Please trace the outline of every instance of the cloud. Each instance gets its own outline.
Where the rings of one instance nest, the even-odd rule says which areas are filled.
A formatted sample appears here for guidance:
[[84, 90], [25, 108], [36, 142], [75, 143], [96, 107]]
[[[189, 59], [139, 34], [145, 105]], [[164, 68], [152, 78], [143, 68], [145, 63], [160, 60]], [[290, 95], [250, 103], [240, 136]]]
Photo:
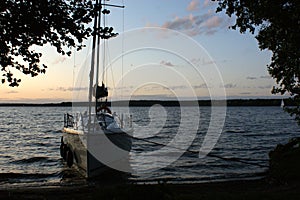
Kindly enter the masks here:
[[246, 79], [251, 80], [256, 80], [258, 78], [249, 76], [247, 77], [246, 78]]
[[198, 65], [206, 65], [215, 64], [215, 61], [211, 60], [207, 60], [204, 58], [192, 58], [191, 61], [193, 64]]
[[88, 90], [88, 88], [86, 87], [58, 87], [56, 88], [49, 88], [48, 91], [57, 91], [68, 92], [77, 91]]
[[202, 15], [193, 15], [191, 14], [187, 16], [181, 17], [176, 16], [175, 18], [171, 20], [164, 23], [161, 27], [164, 28], [180, 31], [190, 36], [195, 36], [203, 34], [210, 35], [214, 34], [216, 32], [220, 29], [228, 25], [226, 23], [221, 17], [214, 15], [214, 13], [210, 12], [207, 13]]
[[203, 4], [203, 6], [204, 8], [217, 4], [217, 2], [210, 0], [205, 0]]
[[172, 67], [175, 66], [175, 65], [168, 61], [161, 61], [160, 64], [163, 65]]
[[185, 85], [179, 85], [177, 86], [173, 86], [169, 88], [173, 90], [178, 90], [187, 89], [187, 86]]
[[67, 88], [63, 87], [59, 87], [55, 89], [57, 90], [55, 91], [65, 91], [63, 92], [68, 91], [73, 91], [73, 88], [71, 87]]
[[188, 11], [195, 11], [199, 10], [199, 1], [197, 0], [192, 0], [188, 5], [186, 9]]
[[259, 86], [256, 88], [263, 89], [272, 89], [273, 86], [271, 85], [266, 85], [264, 86]]
[[20, 92], [16, 91], [10, 90], [12, 91], [8, 91], [5, 93], [10, 94], [16, 94]]
[[172, 96], [164, 94], [157, 94], [153, 95], [133, 95], [129, 96], [129, 99], [132, 100], [176, 100], [178, 99], [174, 96]]
[[57, 57], [52, 63], [54, 65], [61, 63], [62, 63], [68, 58], [64, 57], [60, 56], [61, 57]]
[[236, 84], [228, 83], [230, 84], [226, 84], [222, 87], [229, 89], [227, 88], [236, 88], [238, 86]]
[[150, 91], [161, 90], [166, 90], [166, 88], [160, 85], [148, 84], [150, 85], [146, 85], [140, 88], [139, 89], [143, 91], [148, 91], [146, 92]]
[[253, 93], [249, 92], [242, 92], [238, 94], [245, 95], [251, 95]]
[[63, 102], [70, 101], [73, 99], [57, 98], [26, 98], [21, 98], [21, 97], [16, 99], [14, 98], [0, 98], [0, 103], [58, 103]]
[[272, 77], [267, 75], [265, 76], [260, 76], [261, 79], [271, 79]]
[[267, 76], [254, 77], [250, 76], [246, 77], [246, 79], [251, 80], [255, 80], [259, 78], [262, 79], [271, 79], [272, 77], [267, 75]]
[[222, 20], [221, 18], [217, 16], [214, 16], [205, 21], [205, 26], [210, 29], [220, 26], [221, 22], [222, 24]]
[[73, 87], [69, 88], [68, 87], [68, 91], [82, 91], [86, 90], [87, 92], [88, 88], [89, 87], [78, 87], [72, 88]]
[[195, 89], [205, 88], [205, 89], [209, 87], [204, 83], [200, 85], [196, 85], [192, 87]]
[[163, 24], [162, 27], [165, 28], [177, 30], [191, 29], [195, 28], [195, 25], [202, 23], [202, 21], [197, 15], [196, 17], [191, 14], [188, 16], [186, 16], [181, 18], [177, 16], [174, 19]]

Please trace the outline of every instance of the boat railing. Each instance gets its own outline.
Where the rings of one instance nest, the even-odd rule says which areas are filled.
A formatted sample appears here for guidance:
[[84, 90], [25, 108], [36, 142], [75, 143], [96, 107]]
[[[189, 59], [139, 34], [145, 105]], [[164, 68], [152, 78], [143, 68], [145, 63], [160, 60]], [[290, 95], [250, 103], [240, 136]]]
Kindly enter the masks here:
[[131, 114], [123, 113], [122, 113], [120, 117], [120, 120], [121, 128], [132, 128], [132, 116]]
[[97, 122], [98, 121], [99, 126], [105, 128], [110, 125], [110, 124], [115, 123], [117, 124], [119, 128], [123, 129], [132, 128], [132, 116], [131, 114], [127, 114], [121, 113], [123, 114], [119, 115], [115, 112], [113, 114], [101, 115], [98, 114], [96, 118]]
[[64, 115], [64, 127], [66, 128], [71, 127], [75, 128], [73, 127], [77, 127], [77, 122], [75, 122], [74, 117], [72, 114], [66, 113]]
[[[132, 115], [130, 114], [124, 114], [124, 113], [119, 116], [115, 113], [111, 115], [109, 116], [111, 117], [105, 117], [104, 115], [101, 117], [98, 115], [92, 113], [91, 123], [92, 127], [96, 127], [96, 124], [105, 129], [108, 125], [114, 122], [118, 124], [118, 125], [121, 129], [125, 129], [132, 128]], [[76, 130], [80, 130], [84, 131], [88, 126], [88, 117], [85, 113], [83, 114], [82, 115], [80, 112], [72, 114], [68, 113], [64, 113], [64, 127], [67, 128], [72, 128]]]

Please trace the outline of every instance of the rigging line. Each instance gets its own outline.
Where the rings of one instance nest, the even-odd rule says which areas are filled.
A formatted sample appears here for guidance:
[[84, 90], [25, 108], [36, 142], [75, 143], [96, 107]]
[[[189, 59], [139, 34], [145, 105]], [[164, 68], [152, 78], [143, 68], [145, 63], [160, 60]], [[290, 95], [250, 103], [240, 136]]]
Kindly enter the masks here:
[[107, 46], [106, 51], [108, 63], [106, 69], [105, 68], [106, 74], [106, 80], [108, 83], [108, 69], [112, 70], [111, 71], [112, 84], [114, 92], [115, 92], [115, 83], [114, 76], [112, 68], [113, 66], [111, 60], [109, 44], [108, 45], [109, 41], [107, 41]]
[[[123, 100], [123, 96], [124, 82], [123, 78], [124, 72], [124, 39], [125, 23], [125, 9], [123, 9], [122, 12], [122, 45], [121, 49], [122, 48], [121, 67], [121, 87], [122, 85], [120, 99]], [[125, 7], [124, 4], [124, 0], [122, 0], [122, 6]]]
[[[107, 39], [105, 42], [105, 51], [106, 55], [105, 53], [106, 62], [104, 66], [103, 65], [103, 69], [104, 71], [102, 72], [106, 72], [105, 75], [106, 84], [108, 84], [108, 75], [107, 70], [108, 72], [107, 68], [109, 67], [108, 65], [110, 64], [110, 60], [109, 45], [109, 41], [111, 40]], [[104, 22], [106, 23], [104, 24], [109, 24], [109, 19], [107, 15], [107, 18], [105, 14], [105, 18], [106, 17]], [[110, 5], [106, 5], [104, 4], [105, 7], [103, 8], [106, 8], [106, 6], [112, 6]], [[108, 15], [110, 15], [109, 13]]]
[[92, 41], [92, 39], [88, 39], [87, 44], [87, 48], [86, 46], [87, 51], [86, 52], [86, 56], [84, 57], [88, 58], [90, 53], [92, 52], [90, 52], [90, 48]]
[[[78, 68], [75, 73], [75, 68], [74, 71], [74, 75], [73, 73], [74, 79], [74, 84], [73, 89], [76, 88], [79, 90], [73, 90], [72, 99], [78, 101], [80, 97], [79, 98], [81, 91], [80, 93], [80, 88], [86, 87], [86, 80], [84, 80], [84, 77], [86, 76], [79, 76], [80, 73], [84, 68], [81, 66], [85, 66], [88, 64], [87, 59], [85, 60], [81, 60], [80, 64], [78, 64]], [[92, 39], [87, 39], [85, 42], [86, 46], [85, 50], [82, 50], [82, 54], [84, 55], [84, 51], [86, 51], [85, 54], [85, 58], [89, 58], [91, 53], [90, 51], [91, 47]], [[83, 72], [84, 74], [86, 73], [85, 69]], [[75, 80], [75, 76], [76, 74], [76, 78]]]
[[[100, 45], [101, 39], [99, 35], [97, 37], [97, 62], [96, 67], [97, 65], [96, 70], [96, 80], [95, 82], [97, 86], [99, 83], [99, 73], [100, 57]], [[96, 28], [100, 29], [101, 25], [101, 15], [102, 9], [101, 6], [98, 12], [99, 17], [98, 18], [98, 22], [97, 26], [99, 26]], [[102, 2], [103, 1], [100, 1], [100, 6]], [[97, 99], [96, 100], [97, 102]]]
[[[102, 66], [103, 64], [102, 69], [102, 82], [105, 83], [104, 79], [105, 77], [105, 72], [104, 74], [105, 70], [105, 68], [106, 58], [105, 60], [106, 56], [106, 50], [105, 52], [106, 46], [106, 39], [103, 39], [103, 54], [102, 52], [103, 57], [103, 61]], [[106, 15], [104, 15], [103, 18], [103, 26], [105, 29], [106, 25]], [[102, 4], [104, 8], [105, 10], [106, 8], [106, 6]]]
[[76, 50], [74, 47], [73, 55], [74, 59], [73, 60], [74, 64], [73, 62], [73, 81], [72, 79], [73, 85], [73, 91], [75, 87], [75, 75], [76, 61]]
[[[105, 66], [104, 67], [104, 71], [106, 72], [107, 68], [108, 66], [109, 68], [108, 63], [110, 63], [109, 57], [110, 59], [109, 54], [109, 43], [108, 45], [109, 41], [107, 40], [105, 44], [106, 46], [105, 50], [106, 48], [106, 59], [107, 57], [106, 61], [107, 59]], [[108, 74], [109, 73], [105, 73], [105, 76], [106, 84], [108, 81]]]
[[[259, 161], [257, 160], [252, 160], [253, 162], [250, 162], [250, 159], [246, 159], [249, 161], [245, 161], [247, 160], [242, 158], [228, 157], [223, 157], [215, 154], [209, 153], [205, 156], [212, 157], [227, 161], [238, 162], [245, 164], [257, 166], [262, 167], [268, 167], [268, 165], [265, 165], [257, 163], [253, 163], [255, 161]], [[152, 141], [142, 138], [138, 138], [127, 134], [127, 136], [133, 139], [142, 141], [153, 144], [161, 146], [165, 146], [166, 145], [156, 142]], [[195, 151], [187, 149], [186, 150], [184, 149], [172, 146], [167, 146], [169, 147], [177, 150], [189, 152], [187, 153], [197, 154], [198, 156], [199, 152], [197, 151]]]
[[[111, 75], [113, 88], [115, 91], [115, 86], [116, 88], [115, 83], [114, 76], [112, 68], [113, 66], [111, 62], [110, 63], [111, 59], [110, 55], [109, 44], [107, 47], [107, 53], [108, 59], [107, 57], [108, 61], [109, 65], [108, 65], [106, 70], [107, 70], [106, 76], [109, 76], [108, 75], [108, 69], [109, 67], [111, 71]], [[108, 78], [106, 77], [107, 82], [108, 80]]]

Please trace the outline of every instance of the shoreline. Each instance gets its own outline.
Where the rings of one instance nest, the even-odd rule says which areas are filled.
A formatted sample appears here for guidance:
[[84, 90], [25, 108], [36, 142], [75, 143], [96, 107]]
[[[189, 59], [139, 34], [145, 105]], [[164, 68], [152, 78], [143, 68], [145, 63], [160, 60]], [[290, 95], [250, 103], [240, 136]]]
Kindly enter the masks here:
[[[107, 102], [108, 106], [120, 107], [124, 106], [135, 107], [150, 107], [157, 104], [164, 106], [176, 107], [185, 106], [189, 107], [190, 106], [212, 106], [212, 100], [205, 100], [191, 101], [185, 100], [181, 101], [169, 100], [131, 100], [129, 101], [121, 101]], [[287, 98], [283, 99], [239, 99], [217, 100], [213, 100], [213, 106], [274, 106], [281, 107], [281, 101], [284, 100], [286, 106], [294, 106], [294, 102], [290, 99]], [[72, 102], [61, 102], [59, 103], [0, 103], [0, 107], [72, 107]], [[76, 106], [88, 106], [89, 102], [76, 102]]]
[[63, 186], [45, 187], [0, 189], [0, 199], [144, 199], [142, 200], [151, 199], [227, 199], [251, 199], [264, 197], [266, 199], [297, 199], [300, 194], [300, 181], [295, 181], [283, 184], [272, 183], [265, 178], [261, 179], [255, 180], [241, 180], [225, 181], [185, 184], [171, 184], [167, 183], [155, 184], [113, 184], [107, 185], [101, 184], [97, 184], [89, 186]]

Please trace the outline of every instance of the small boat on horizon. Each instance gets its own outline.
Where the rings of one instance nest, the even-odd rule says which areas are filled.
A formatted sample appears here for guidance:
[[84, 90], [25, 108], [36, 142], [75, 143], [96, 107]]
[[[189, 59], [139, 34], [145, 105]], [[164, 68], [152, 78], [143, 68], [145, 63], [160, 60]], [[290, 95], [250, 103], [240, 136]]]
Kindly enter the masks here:
[[285, 107], [284, 100], [282, 98], [281, 102], [281, 106], [279, 107], [284, 108]]

